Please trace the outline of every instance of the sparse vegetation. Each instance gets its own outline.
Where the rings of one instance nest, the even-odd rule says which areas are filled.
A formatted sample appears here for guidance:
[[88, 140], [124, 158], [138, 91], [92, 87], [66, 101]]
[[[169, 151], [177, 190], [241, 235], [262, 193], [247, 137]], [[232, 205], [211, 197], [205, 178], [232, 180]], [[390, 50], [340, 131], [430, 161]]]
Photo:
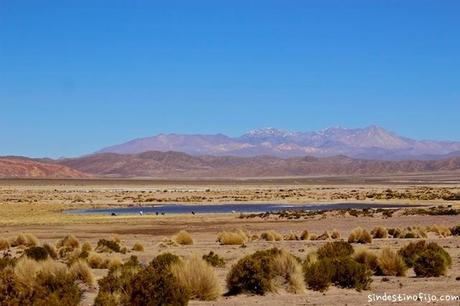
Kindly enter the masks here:
[[101, 253], [106, 252], [114, 252], [121, 253], [121, 246], [119, 242], [114, 240], [100, 239], [97, 243], [96, 251]]
[[372, 238], [377, 239], [384, 239], [388, 237], [388, 232], [386, 228], [382, 227], [375, 227], [371, 232]]
[[212, 251], [211, 251], [207, 254], [202, 256], [203, 261], [204, 260], [212, 266], [215, 267], [223, 267], [225, 266], [225, 262], [224, 259], [217, 254]]
[[25, 252], [24, 252], [26, 256], [37, 261], [45, 260], [48, 258], [48, 254], [47, 250], [44, 247], [34, 246], [26, 249]]
[[273, 230], [268, 230], [270, 231], [263, 232], [260, 237], [261, 237], [261, 239], [268, 241], [279, 241], [283, 240], [283, 236], [279, 233]]
[[137, 242], [133, 245], [133, 246], [132, 250], [135, 251], [139, 252], [143, 252], [144, 251], [144, 247], [141, 243]]
[[175, 242], [180, 245], [192, 245], [194, 241], [193, 240], [192, 236], [186, 231], [185, 230], [181, 230], [180, 232], [175, 235], [172, 239]]
[[219, 233], [217, 238], [218, 242], [222, 245], [242, 245], [246, 243], [249, 239], [245, 232], [241, 230], [236, 230], [234, 231], [224, 231]]
[[0, 238], [0, 251], [5, 250], [10, 248], [10, 244], [8, 240], [3, 238]]
[[357, 262], [365, 265], [375, 274], [379, 275], [381, 274], [380, 269], [378, 263], [378, 259], [377, 255], [369, 250], [365, 249], [361, 249], [361, 250], [356, 251], [353, 257]]
[[322, 246], [317, 250], [317, 254], [319, 258], [335, 258], [348, 256], [352, 255], [354, 251], [353, 247], [350, 243], [343, 241], [335, 241], [333, 242], [329, 242]]

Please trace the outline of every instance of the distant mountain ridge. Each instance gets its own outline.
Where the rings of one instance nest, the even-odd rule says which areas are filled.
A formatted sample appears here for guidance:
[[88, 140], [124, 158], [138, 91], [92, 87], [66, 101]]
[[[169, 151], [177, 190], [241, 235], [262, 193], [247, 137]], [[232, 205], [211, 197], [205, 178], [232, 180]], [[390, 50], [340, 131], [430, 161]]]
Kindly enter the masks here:
[[136, 139], [124, 143], [101, 149], [99, 153], [137, 154], [149, 151], [159, 151], [163, 152], [174, 151], [194, 155], [251, 157], [265, 155], [280, 157], [294, 157], [307, 156], [324, 157], [340, 155], [363, 159], [384, 160], [400, 160], [417, 159], [428, 160], [460, 155], [460, 142], [448, 141], [416, 140], [401, 136], [377, 126], [373, 125], [365, 128], [350, 129], [342, 128], [329, 128], [321, 131], [305, 132], [293, 132], [271, 128], [257, 129], [250, 131], [239, 137], [230, 137], [222, 134], [208, 135], [194, 134], [190, 135], [178, 134], [160, 134], [155, 136]]
[[460, 157], [453, 157], [441, 160], [428, 160], [382, 161], [353, 159], [345, 156], [338, 156], [318, 158], [309, 156], [285, 158], [266, 156], [247, 157], [215, 156], [208, 155], [200, 156], [194, 156], [179, 152], [168, 152], [151, 151], [137, 154], [100, 153], [82, 157], [60, 160], [55, 162], [70, 168], [97, 176], [120, 177], [153, 177], [157, 178], [168, 177], [172, 178], [187, 177], [222, 177], [226, 178], [247, 177], [271, 177], [333, 175], [363, 175], [402, 174], [419, 172], [456, 171], [460, 170]]

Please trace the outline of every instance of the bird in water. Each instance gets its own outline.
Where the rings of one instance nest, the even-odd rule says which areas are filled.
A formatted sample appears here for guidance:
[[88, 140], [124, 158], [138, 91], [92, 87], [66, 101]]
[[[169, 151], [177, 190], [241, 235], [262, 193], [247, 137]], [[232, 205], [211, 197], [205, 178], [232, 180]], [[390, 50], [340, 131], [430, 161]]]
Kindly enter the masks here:
[[194, 215], [197, 214], [193, 211], [191, 212], [193, 216]]
[[143, 211], [141, 211], [143, 210], [139, 211], [139, 213], [142, 217], [143, 214]]

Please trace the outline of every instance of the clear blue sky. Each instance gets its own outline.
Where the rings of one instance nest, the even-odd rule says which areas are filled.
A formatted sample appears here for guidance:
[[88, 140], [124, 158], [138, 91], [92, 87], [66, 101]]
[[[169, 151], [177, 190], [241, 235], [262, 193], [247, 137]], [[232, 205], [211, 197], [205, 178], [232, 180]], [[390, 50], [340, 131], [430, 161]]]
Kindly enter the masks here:
[[269, 126], [292, 130], [315, 130], [332, 126], [359, 127], [376, 124], [403, 135], [419, 139], [441, 139], [460, 140], [460, 1], [390, 0], [344, 1], [246, 0], [210, 1], [96, 1], [45, 1], [0, 0], [0, 155], [12, 154], [34, 156], [74, 156], [92, 152], [102, 147], [135, 138], [164, 132], [189, 133], [224, 133], [234, 137], [252, 128]]

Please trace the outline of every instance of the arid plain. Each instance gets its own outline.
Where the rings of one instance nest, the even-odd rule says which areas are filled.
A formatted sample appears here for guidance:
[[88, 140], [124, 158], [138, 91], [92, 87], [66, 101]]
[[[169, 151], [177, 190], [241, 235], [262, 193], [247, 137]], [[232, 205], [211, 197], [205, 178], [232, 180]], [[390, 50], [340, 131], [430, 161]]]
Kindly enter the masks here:
[[[0, 238], [13, 238], [22, 233], [31, 234], [37, 237], [40, 243], [54, 244], [67, 235], [72, 234], [82, 243], [89, 242], [94, 249], [100, 239], [116, 239], [128, 252], [103, 254], [107, 257], [115, 257], [124, 261], [135, 254], [142, 263], [147, 263], [160, 253], [169, 252], [187, 259], [193, 254], [201, 256], [213, 251], [224, 260], [224, 266], [214, 267], [221, 287], [221, 293], [215, 301], [190, 301], [191, 305], [356, 305], [370, 304], [384, 305], [390, 302], [368, 302], [368, 294], [401, 294], [460, 295], [460, 236], [445, 233], [444, 229], [460, 225], [459, 208], [460, 182], [458, 173], [448, 172], [429, 175], [354, 177], [320, 177], [308, 178], [217, 180], [210, 179], [162, 180], [0, 180]], [[376, 228], [398, 229], [406, 234], [375, 238], [369, 243], [352, 243], [356, 253], [365, 248], [377, 254], [385, 247], [397, 250], [409, 243], [421, 240], [436, 242], [452, 256], [452, 266], [443, 277], [417, 278], [410, 269], [405, 276], [373, 276], [369, 289], [361, 291], [330, 286], [325, 292], [306, 289], [304, 293], [296, 294], [281, 290], [261, 296], [252, 294], [226, 295], [226, 276], [237, 261], [246, 255], [274, 247], [288, 251], [303, 261], [310, 253], [330, 241], [348, 240], [350, 232], [358, 226], [369, 232]], [[288, 211], [281, 214], [241, 214], [237, 212], [225, 214], [137, 215], [84, 215], [64, 213], [65, 210], [99, 208], [136, 207], [175, 203], [186, 204], [210, 204], [237, 203], [250, 205], [256, 203], [324, 204], [329, 203], [370, 203], [374, 205], [405, 204], [413, 206], [399, 209], [384, 209], [333, 211], [313, 213]], [[242, 230], [249, 238], [241, 245], [226, 245], [216, 240], [220, 232]], [[85, 289], [82, 305], [92, 305], [98, 291], [98, 284]], [[183, 245], [174, 241], [174, 236], [180, 231], [187, 231], [193, 239], [193, 244]], [[97, 279], [107, 275], [107, 269], [92, 269]], [[422, 230], [424, 237], [415, 236], [406, 232]], [[142, 244], [144, 251], [131, 250], [136, 243]], [[271, 230], [282, 237], [266, 238]], [[299, 238], [305, 230], [309, 232], [308, 237]], [[21, 252], [21, 248], [12, 248], [15, 254]]]

